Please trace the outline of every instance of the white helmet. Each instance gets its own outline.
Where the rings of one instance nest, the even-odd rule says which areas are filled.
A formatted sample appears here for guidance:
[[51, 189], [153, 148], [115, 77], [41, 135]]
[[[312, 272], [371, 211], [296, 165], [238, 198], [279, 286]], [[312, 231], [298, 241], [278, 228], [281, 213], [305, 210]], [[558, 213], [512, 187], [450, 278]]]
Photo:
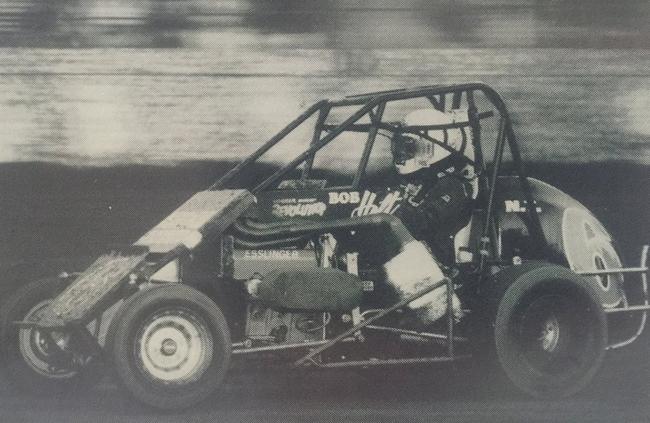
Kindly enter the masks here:
[[[409, 174], [437, 163], [450, 156], [450, 151], [416, 134], [398, 134], [393, 137], [392, 148], [394, 163], [399, 174]], [[412, 126], [444, 125], [467, 121], [467, 112], [462, 110], [453, 110], [447, 113], [431, 108], [416, 110], [405, 116], [402, 123], [405, 127]], [[452, 128], [448, 129], [438, 129], [425, 131], [426, 135], [446, 145], [463, 154], [468, 141], [463, 128]]]

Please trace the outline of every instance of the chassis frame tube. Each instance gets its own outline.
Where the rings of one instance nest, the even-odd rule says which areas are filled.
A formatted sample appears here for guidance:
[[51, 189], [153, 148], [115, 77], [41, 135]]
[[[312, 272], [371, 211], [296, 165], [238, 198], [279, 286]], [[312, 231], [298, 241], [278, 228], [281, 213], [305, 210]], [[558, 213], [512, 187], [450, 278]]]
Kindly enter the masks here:
[[[389, 332], [399, 334], [407, 335], [415, 337], [421, 337], [421, 338], [434, 340], [442, 342], [448, 342], [449, 336], [441, 334], [432, 333], [426, 332], [420, 332], [404, 329], [389, 327], [385, 326], [369, 325], [365, 329]], [[456, 342], [464, 343], [468, 342], [468, 338], [457, 336], [452, 336], [453, 341]]]
[[[303, 348], [309, 348], [319, 346], [324, 344], [328, 341], [314, 341], [310, 342], [291, 344], [272, 345], [260, 347], [242, 348], [236, 348], [232, 350], [232, 354], [239, 355], [250, 354], [254, 353], [278, 351], [294, 349]], [[235, 346], [240, 346], [244, 343], [240, 343]]]
[[294, 130], [315, 113], [323, 108], [328, 103], [325, 99], [314, 104], [302, 114], [291, 122], [284, 128], [259, 148], [252, 154], [225, 174], [210, 187], [209, 190], [216, 190], [221, 189], [230, 181], [240, 173], [242, 169], [254, 162], [258, 159], [285, 137]]
[[[374, 112], [375, 107], [388, 102], [423, 97], [427, 98], [438, 96], [442, 99], [447, 93], [461, 98], [464, 91], [471, 109], [475, 109], [474, 100], [474, 92], [481, 92], [505, 121], [506, 137], [525, 198], [529, 203], [533, 204], [531, 188], [525, 172], [520, 152], [512, 126], [510, 117], [503, 99], [493, 88], [483, 82], [473, 82], [463, 84], [436, 85], [406, 89], [391, 90], [345, 97], [337, 100], [323, 100], [313, 105], [305, 112], [272, 138], [255, 152], [220, 178], [210, 189], [219, 189], [236, 176], [247, 166], [254, 162], [292, 131], [315, 113], [341, 106], [362, 106], [355, 113], [322, 138], [315, 142], [306, 150], [296, 158], [254, 188], [253, 193], [266, 189], [301, 163], [309, 158], [336, 137], [356, 123], [363, 116]], [[536, 208], [531, 207], [527, 210], [531, 233], [541, 251], [549, 247], [544, 235]], [[475, 142], [480, 143], [480, 131], [475, 137]], [[494, 174], [498, 173], [500, 166], [496, 165], [493, 170]], [[378, 119], [371, 124], [378, 126], [382, 123]], [[479, 169], [481, 174], [484, 169]], [[473, 120], [477, 120], [475, 115]]]
[[467, 359], [471, 357], [470, 355], [457, 355], [453, 357], [445, 356], [408, 358], [400, 359], [379, 359], [341, 362], [325, 363], [326, 364], [319, 363], [315, 364], [316, 367], [321, 368], [337, 368], [360, 367], [376, 367], [387, 366], [410, 365], [424, 364], [450, 362], [457, 361], [461, 359]]
[[401, 300], [392, 306], [378, 313], [343, 332], [330, 340], [325, 344], [313, 350], [293, 364], [296, 368], [307, 364], [308, 362], [315, 363], [314, 357], [342, 341], [344, 339], [354, 335], [355, 333], [381, 318], [403, 307], [427, 294], [432, 291], [448, 283], [446, 277], [442, 280], [431, 284], [409, 296]]

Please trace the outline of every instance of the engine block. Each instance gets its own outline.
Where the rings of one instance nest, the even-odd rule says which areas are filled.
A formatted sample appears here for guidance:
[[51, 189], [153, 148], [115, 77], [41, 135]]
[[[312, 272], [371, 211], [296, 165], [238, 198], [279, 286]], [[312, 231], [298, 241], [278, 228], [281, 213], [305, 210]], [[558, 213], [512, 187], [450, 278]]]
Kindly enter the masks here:
[[279, 312], [259, 303], [249, 303], [247, 313], [246, 338], [258, 345], [271, 344], [301, 344], [307, 342], [325, 340], [325, 328], [330, 318], [328, 313], [305, 313]]

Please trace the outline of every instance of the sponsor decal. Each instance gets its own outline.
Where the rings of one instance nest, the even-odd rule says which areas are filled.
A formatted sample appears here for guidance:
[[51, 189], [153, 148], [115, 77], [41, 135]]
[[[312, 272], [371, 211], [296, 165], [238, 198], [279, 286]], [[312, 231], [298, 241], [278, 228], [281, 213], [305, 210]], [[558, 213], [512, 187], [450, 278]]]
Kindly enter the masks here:
[[[587, 212], [578, 208], [568, 208], [563, 212], [562, 223], [562, 241], [567, 260], [572, 270], [583, 271], [594, 271], [615, 268], [621, 268], [622, 264], [614, 246], [611, 237], [598, 221]], [[604, 307], [616, 307], [624, 297], [620, 289], [620, 285], [623, 281], [622, 275], [611, 274], [592, 276], [604, 294], [601, 300]]]
[[[527, 211], [527, 201], [513, 200], [504, 200], [505, 210], [506, 213], [523, 213]], [[536, 210], [538, 213], [542, 211], [542, 207], [536, 206]]]
[[300, 199], [292, 198], [280, 199], [275, 201], [272, 206], [272, 214], [277, 217], [300, 217], [323, 216], [327, 207], [323, 202], [318, 201], [314, 198], [304, 198]]
[[392, 191], [384, 195], [371, 192], [366, 190], [361, 194], [355, 191], [349, 192], [332, 192], [328, 193], [328, 204], [333, 205], [343, 205], [347, 204], [358, 205], [352, 212], [351, 217], [382, 213], [387, 213], [392, 214], [397, 210], [403, 197], [401, 196], [399, 191]]
[[360, 193], [355, 191], [351, 192], [330, 192], [328, 201], [330, 205], [337, 204], [358, 204], [360, 201]]
[[399, 191], [388, 192], [382, 200], [377, 200], [377, 194], [365, 190], [358, 207], [353, 210], [351, 215], [352, 217], [383, 213], [393, 214], [399, 207], [402, 199]]
[[302, 257], [299, 250], [243, 250], [244, 258], [266, 259], [281, 260], [286, 260], [299, 259]]

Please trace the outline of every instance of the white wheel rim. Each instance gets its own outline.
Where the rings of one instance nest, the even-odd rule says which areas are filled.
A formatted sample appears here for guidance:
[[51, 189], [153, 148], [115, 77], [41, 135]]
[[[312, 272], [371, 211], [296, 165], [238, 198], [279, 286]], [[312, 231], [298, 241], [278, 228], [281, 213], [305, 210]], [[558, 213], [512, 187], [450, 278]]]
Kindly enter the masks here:
[[151, 379], [169, 384], [184, 384], [196, 381], [203, 375], [212, 361], [213, 351], [213, 337], [203, 318], [185, 309], [171, 309], [154, 314], [142, 327], [136, 340], [136, 352], [141, 370]]

